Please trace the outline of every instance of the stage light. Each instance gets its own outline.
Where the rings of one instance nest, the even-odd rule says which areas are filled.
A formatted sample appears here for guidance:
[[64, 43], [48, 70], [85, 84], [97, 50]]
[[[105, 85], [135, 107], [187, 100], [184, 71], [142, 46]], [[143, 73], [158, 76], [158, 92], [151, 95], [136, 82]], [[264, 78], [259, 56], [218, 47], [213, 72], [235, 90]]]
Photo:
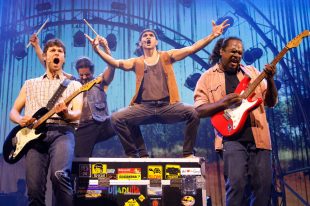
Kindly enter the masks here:
[[25, 47], [25, 43], [21, 42], [17, 42], [14, 46], [13, 52], [13, 56], [18, 60], [20, 60], [24, 58], [26, 56], [27, 56], [26, 48]]
[[50, 33], [46, 34], [46, 35], [43, 41], [42, 41], [44, 45], [47, 41], [48, 41], [55, 38], [55, 35], [51, 33]]
[[111, 9], [115, 11], [120, 11], [124, 12], [126, 9], [126, 4], [117, 2], [112, 2], [111, 5]]
[[106, 39], [108, 43], [108, 45], [111, 51], [115, 51], [116, 49], [117, 44], [117, 40], [116, 36], [112, 33], [111, 33], [107, 35]]
[[262, 57], [263, 53], [262, 49], [258, 48], [250, 48], [250, 49], [245, 51], [243, 55], [243, 59], [246, 64], [248, 65], [252, 64], [257, 60]]
[[86, 39], [83, 32], [79, 30], [79, 31], [76, 32], [73, 37], [74, 39], [74, 47], [85, 47], [86, 41]]
[[180, 3], [185, 7], [190, 8], [192, 3], [192, 0], [179, 0]]
[[223, 35], [227, 30], [228, 28], [233, 26], [234, 22], [234, 19], [230, 16], [225, 16], [220, 18], [216, 21], [216, 25], [218, 25], [225, 21], [227, 18], [228, 20], [228, 22], [226, 22], [230, 25], [223, 30]]
[[193, 74], [192, 74], [188, 77], [187, 78], [184, 84], [184, 86], [193, 91], [194, 91], [196, 86], [197, 82], [199, 79], [201, 75], [200, 73], [195, 73]]
[[51, 3], [50, 2], [46, 2], [44, 3], [40, 3], [36, 4], [36, 5], [35, 9], [39, 12], [43, 12], [51, 9], [52, 7]]

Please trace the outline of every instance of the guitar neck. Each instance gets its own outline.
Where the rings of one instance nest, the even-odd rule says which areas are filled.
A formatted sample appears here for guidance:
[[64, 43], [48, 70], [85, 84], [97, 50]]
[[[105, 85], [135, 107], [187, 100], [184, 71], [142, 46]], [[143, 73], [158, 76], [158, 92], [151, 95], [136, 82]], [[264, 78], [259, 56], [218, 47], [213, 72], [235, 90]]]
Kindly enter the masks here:
[[[244, 99], [248, 98], [264, 78], [266, 78], [267, 75], [265, 71], [263, 71], [251, 84], [250, 83], [248, 87], [241, 96]], [[273, 66], [275, 66], [283, 57], [287, 52], [290, 49], [286, 47], [284, 47], [284, 48], [273, 60], [270, 64]]]

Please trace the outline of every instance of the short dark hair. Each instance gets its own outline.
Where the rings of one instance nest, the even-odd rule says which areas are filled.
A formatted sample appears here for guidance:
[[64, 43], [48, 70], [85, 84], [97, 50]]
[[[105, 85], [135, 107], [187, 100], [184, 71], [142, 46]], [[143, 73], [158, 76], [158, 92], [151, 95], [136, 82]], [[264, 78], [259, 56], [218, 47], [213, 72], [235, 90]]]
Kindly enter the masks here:
[[60, 47], [64, 50], [64, 54], [66, 54], [66, 49], [64, 43], [59, 39], [56, 38], [48, 40], [44, 46], [43, 53], [46, 53], [49, 47], [55, 46]]
[[234, 40], [236, 40], [242, 42], [242, 40], [240, 38], [236, 37], [229, 37], [227, 38], [221, 38], [216, 42], [214, 47], [212, 53], [209, 58], [209, 62], [211, 65], [212, 66], [219, 62], [220, 58], [221, 58], [220, 51], [221, 49], [225, 49], [228, 45], [229, 41]]
[[158, 36], [155, 30], [151, 29], [145, 29], [141, 32], [140, 33], [139, 38], [139, 42], [141, 39], [143, 34], [147, 32], [152, 32], [155, 36], [155, 37], [158, 41]]
[[92, 74], [94, 73], [94, 65], [91, 60], [87, 57], [83, 57], [85, 56], [81, 57], [76, 61], [75, 67], [78, 73], [78, 70], [81, 68], [89, 68]]

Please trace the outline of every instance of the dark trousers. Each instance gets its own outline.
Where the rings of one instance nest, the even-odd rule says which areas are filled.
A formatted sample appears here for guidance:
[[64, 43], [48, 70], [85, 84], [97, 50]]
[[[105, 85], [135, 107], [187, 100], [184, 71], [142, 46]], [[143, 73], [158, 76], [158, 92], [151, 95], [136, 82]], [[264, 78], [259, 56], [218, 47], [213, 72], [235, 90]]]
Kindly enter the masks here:
[[185, 135], [184, 139], [183, 150], [183, 155], [185, 156], [193, 154], [193, 150], [195, 143], [200, 120], [197, 113], [193, 107], [189, 105], [185, 105], [182, 103], [170, 104], [167, 102], [157, 101], [153, 101], [140, 104], [136, 104], [123, 109], [117, 112], [113, 113], [111, 118], [112, 124], [121, 141], [127, 156], [135, 156], [135, 145], [137, 140], [138, 142], [142, 141], [135, 136], [131, 127], [141, 125], [154, 123], [158, 123], [169, 124], [184, 121], [186, 121]]
[[[77, 129], [76, 133], [75, 156], [78, 157], [90, 157], [92, 154], [93, 149], [96, 143], [107, 140], [111, 138], [116, 135], [115, 131], [112, 127], [110, 117], [103, 122], [99, 122], [93, 120], [87, 123], [83, 124]], [[135, 135], [139, 140], [135, 146], [136, 149], [139, 156], [140, 157], [144, 157], [148, 156], [146, 147], [144, 143], [142, 135], [139, 129], [137, 128], [132, 128], [132, 131], [133, 129]]]
[[38, 206], [45, 205], [45, 195], [48, 169], [50, 166], [51, 174], [50, 178], [52, 183], [53, 192], [56, 198], [56, 205], [62, 206], [69, 206], [73, 205], [73, 192], [70, 178], [71, 166], [74, 155], [74, 140], [73, 127], [69, 131], [63, 126], [49, 128], [44, 138], [34, 142], [31, 149], [26, 153], [26, 177], [28, 193], [29, 205], [34, 206]]
[[225, 141], [223, 150], [224, 168], [224, 173], [226, 192], [226, 206], [242, 206], [246, 205], [257, 206], [268, 206], [271, 198], [272, 179], [271, 158], [271, 151], [262, 149], [256, 149], [255, 144], [253, 143], [245, 144], [235, 141]]

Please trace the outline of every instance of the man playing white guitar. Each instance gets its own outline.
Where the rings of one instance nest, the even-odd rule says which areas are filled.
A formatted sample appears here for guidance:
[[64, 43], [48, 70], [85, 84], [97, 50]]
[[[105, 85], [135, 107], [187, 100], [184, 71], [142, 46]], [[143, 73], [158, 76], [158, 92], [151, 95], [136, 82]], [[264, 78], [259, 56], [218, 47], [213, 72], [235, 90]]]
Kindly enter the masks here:
[[[76, 96], [68, 105], [64, 102], [72, 94], [82, 86], [78, 81], [70, 81], [67, 87], [57, 101], [53, 111], [57, 113], [46, 120], [46, 127], [39, 132], [43, 132], [43, 136], [32, 141], [26, 154], [26, 177], [28, 193], [29, 205], [45, 205], [45, 196], [47, 176], [49, 165], [51, 169], [51, 179], [56, 200], [56, 205], [64, 205], [68, 206], [73, 205], [73, 193], [69, 173], [70, 175], [71, 166], [74, 155], [74, 131], [80, 117], [82, 108], [82, 95]], [[18, 123], [21, 127], [25, 127], [34, 122], [33, 114], [41, 108], [45, 108], [50, 99], [58, 88], [65, 78], [63, 74], [63, 67], [65, 60], [65, 46], [59, 39], [52, 39], [47, 42], [44, 48], [43, 53], [44, 60], [46, 67], [46, 73], [40, 77], [28, 80], [24, 84], [18, 96], [10, 113], [10, 118], [14, 123]], [[23, 132], [18, 132], [19, 138], [32, 138], [31, 136], [23, 137]], [[25, 107], [25, 115], [20, 114]], [[33, 131], [26, 128], [21, 131]]]
[[[260, 82], [255, 89], [255, 95], [250, 98], [243, 97], [243, 93], [246, 88], [247, 84], [238, 84], [245, 77], [253, 82], [259, 73], [253, 66], [242, 66], [240, 63], [243, 53], [243, 47], [242, 42], [239, 38], [233, 37], [225, 39], [220, 39], [216, 44], [211, 57], [211, 63], [213, 66], [201, 76], [197, 83], [194, 95], [195, 107], [200, 117], [208, 117], [216, 114], [222, 118], [211, 120], [213, 125], [218, 124], [223, 127], [223, 132], [226, 136], [218, 132], [221, 128], [215, 131], [216, 135], [215, 146], [217, 150], [223, 150], [224, 168], [224, 174], [226, 185], [226, 205], [233, 206], [245, 205], [247, 199], [244, 194], [247, 184], [251, 189], [251, 205], [263, 206], [268, 205], [271, 195], [272, 176], [271, 163], [271, 143], [268, 125], [264, 106], [273, 107], [277, 102], [278, 93], [273, 78], [276, 71], [275, 66], [267, 65], [264, 70], [267, 81]], [[231, 132], [240, 125], [240, 128], [235, 133]], [[251, 104], [255, 104], [257, 99], [257, 106], [251, 108]], [[242, 115], [248, 109], [249, 115]], [[244, 124], [239, 124], [241, 120]]]

